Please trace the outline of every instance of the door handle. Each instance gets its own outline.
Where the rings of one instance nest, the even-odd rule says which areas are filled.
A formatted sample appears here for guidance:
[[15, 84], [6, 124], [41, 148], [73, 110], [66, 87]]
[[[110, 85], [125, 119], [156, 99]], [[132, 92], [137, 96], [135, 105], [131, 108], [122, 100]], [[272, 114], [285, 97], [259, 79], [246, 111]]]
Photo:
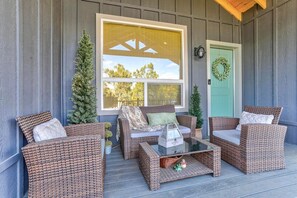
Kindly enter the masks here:
[[208, 85], [211, 85], [211, 79], [208, 79]]

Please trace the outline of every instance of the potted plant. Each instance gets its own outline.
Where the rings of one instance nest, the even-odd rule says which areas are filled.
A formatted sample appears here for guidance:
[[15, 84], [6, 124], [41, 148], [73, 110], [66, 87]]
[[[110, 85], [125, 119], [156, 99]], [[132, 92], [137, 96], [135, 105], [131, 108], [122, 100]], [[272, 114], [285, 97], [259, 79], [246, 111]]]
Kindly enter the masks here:
[[95, 87], [93, 82], [95, 77], [95, 73], [93, 65], [93, 45], [88, 34], [84, 30], [82, 36], [79, 42], [75, 62], [75, 72], [74, 76], [72, 80], [72, 95], [71, 100], [73, 103], [73, 109], [69, 113], [67, 119], [68, 123], [71, 124], [93, 123], [97, 122], [96, 103], [96, 98]]
[[200, 104], [201, 102], [201, 98], [200, 94], [198, 90], [198, 86], [196, 85], [195, 85], [193, 91], [193, 92], [190, 99], [190, 103], [189, 114], [193, 116], [197, 117], [196, 126], [195, 136], [198, 138], [202, 138], [202, 127], [203, 123], [202, 112]]
[[108, 139], [111, 138], [113, 135], [110, 129], [112, 125], [111, 124], [110, 122], [106, 122], [105, 125], [105, 140], [106, 138], [105, 147], [105, 152], [106, 154], [110, 154], [111, 152], [112, 146], [112, 142]]

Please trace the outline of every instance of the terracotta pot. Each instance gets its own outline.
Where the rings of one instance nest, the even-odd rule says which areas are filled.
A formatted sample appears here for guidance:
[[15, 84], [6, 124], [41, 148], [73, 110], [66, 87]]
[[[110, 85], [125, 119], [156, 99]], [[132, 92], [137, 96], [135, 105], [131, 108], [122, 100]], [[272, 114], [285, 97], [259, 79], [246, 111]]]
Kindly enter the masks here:
[[160, 161], [160, 167], [163, 168], [167, 168], [171, 166], [171, 165], [175, 163], [182, 158], [182, 156], [178, 157], [177, 156], [175, 157], [161, 158]]
[[195, 131], [195, 137], [201, 139], [202, 139], [202, 128], [196, 128]]

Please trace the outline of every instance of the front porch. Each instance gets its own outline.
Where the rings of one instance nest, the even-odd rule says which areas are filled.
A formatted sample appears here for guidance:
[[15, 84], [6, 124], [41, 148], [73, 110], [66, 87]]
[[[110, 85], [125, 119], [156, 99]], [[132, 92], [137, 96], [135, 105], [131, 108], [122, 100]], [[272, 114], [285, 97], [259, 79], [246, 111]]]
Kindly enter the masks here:
[[114, 148], [111, 154], [107, 157], [106, 172], [104, 184], [104, 197], [152, 197], [156, 198], [173, 197], [197, 197], [201, 198], [222, 197], [234, 198], [243, 197], [253, 197], [257, 198], [276, 197], [296, 197], [297, 191], [297, 160], [296, 156], [297, 152], [297, 145], [287, 144], [285, 145], [286, 169], [261, 173], [246, 175], [226, 162], [222, 161], [221, 176], [217, 177], [213, 177], [210, 175], [199, 176], [187, 179], [161, 184], [161, 188], [156, 191], [150, 191], [138, 167], [138, 159], [124, 160], [121, 151], [119, 147]]
[[[18, 116], [37, 114], [41, 112], [50, 111], [53, 117], [58, 119], [64, 126], [68, 126], [67, 116], [72, 107], [72, 79], [74, 75], [76, 53], [81, 34], [85, 29], [90, 36], [94, 49], [93, 65], [97, 74], [95, 80], [96, 88], [103, 93], [97, 95], [98, 103], [104, 106], [104, 82], [108, 83], [105, 100], [107, 109], [118, 103], [129, 105], [153, 105], [154, 100], [163, 105], [164, 93], [175, 93], [174, 97], [165, 98], [167, 102], [183, 108], [177, 108], [177, 115], [187, 115], [189, 111], [188, 106], [194, 85], [198, 85], [201, 96], [201, 105], [204, 122], [202, 131], [203, 139], [210, 135], [208, 119], [214, 116], [211, 111], [210, 92], [212, 68], [210, 56], [212, 47], [219, 47], [210, 43], [227, 43], [241, 47], [240, 69], [229, 79], [240, 90], [229, 96], [235, 100], [229, 106], [234, 107], [241, 113], [245, 106], [284, 107], [279, 124], [287, 127], [285, 141], [286, 169], [247, 175], [222, 160], [221, 177], [214, 177], [207, 175], [161, 184], [161, 188], [156, 191], [150, 191], [138, 167], [138, 159], [124, 160], [119, 146], [120, 142], [116, 140], [118, 112], [98, 111], [96, 115], [99, 122], [110, 122], [113, 135], [110, 139], [115, 147], [107, 157], [106, 172], [104, 179], [104, 197], [232, 197], [282, 197], [297, 198], [297, 192], [297, 29], [297, 0], [265, 0], [265, 5], [261, 4], [264, 0], [53, 0], [0, 0], [0, 7], [0, 198], [23, 198], [28, 193], [29, 183], [27, 167], [22, 150], [28, 143], [15, 120]], [[101, 77], [105, 75], [103, 61], [95, 61], [105, 54], [96, 49], [105, 46], [96, 44], [96, 40], [102, 39], [102, 31], [96, 26], [97, 14], [108, 15], [112, 18], [127, 18], [131, 21], [145, 20], [148, 26], [161, 24], [169, 30], [173, 27], [183, 27], [175, 30], [186, 30], [179, 37], [188, 39], [172, 53], [175, 42], [163, 41], [154, 37], [149, 41], [158, 40], [157, 44], [150, 42], [139, 35], [121, 39], [119, 43], [113, 44], [114, 38], [110, 37], [109, 49], [116, 47], [120, 43], [124, 44], [124, 51], [115, 55], [127, 54], [129, 50], [139, 49], [131, 57], [138, 55], [140, 62], [138, 69], [153, 68], [143, 61], [149, 53], [149, 57], [166, 58], [177, 65], [162, 63], [162, 68], [166, 67], [168, 72], [158, 78], [156, 74], [152, 79], [143, 79], [141, 75], [132, 75], [137, 69], [130, 69], [126, 78]], [[132, 83], [142, 83], [141, 94], [134, 94], [132, 102], [127, 98], [115, 97], [115, 92], [133, 96], [133, 91], [127, 92], [110, 91], [118, 81], [129, 85], [131, 90], [136, 87]], [[231, 14], [223, 2], [251, 2], [240, 15]], [[163, 83], [163, 88], [171, 88], [173, 82], [174, 91], [163, 91], [157, 82]], [[161, 52], [160, 44], [168, 46], [159, 57], [156, 52]], [[112, 35], [116, 38], [125, 35], [121, 30]], [[160, 97], [147, 97], [159, 89]], [[107, 60], [105, 69], [112, 68], [118, 64], [114, 62], [110, 66]], [[133, 43], [141, 38], [147, 41], [147, 48], [144, 42]], [[200, 56], [198, 49], [206, 49], [206, 53]], [[79, 196], [76, 194], [68, 193], [64, 196]], [[186, 60], [188, 61], [179, 65], [175, 63]], [[77, 176], [78, 181], [86, 177]], [[73, 150], [77, 152], [77, 147], [72, 146]], [[107, 50], [107, 56], [113, 50]], [[233, 68], [240, 68], [235, 63]], [[176, 60], [178, 54], [183, 56]], [[87, 159], [84, 164], [90, 164]], [[231, 116], [238, 117], [236, 113]], [[114, 94], [110, 98], [109, 93]], [[164, 38], [170, 37], [165, 34]], [[48, 189], [47, 183], [44, 188]], [[169, 74], [173, 71], [174, 75]]]

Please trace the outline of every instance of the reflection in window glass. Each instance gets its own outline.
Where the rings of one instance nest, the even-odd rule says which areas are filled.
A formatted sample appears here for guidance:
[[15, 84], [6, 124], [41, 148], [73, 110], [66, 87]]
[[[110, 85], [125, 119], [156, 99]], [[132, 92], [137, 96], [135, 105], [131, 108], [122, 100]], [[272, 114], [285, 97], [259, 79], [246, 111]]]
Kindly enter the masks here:
[[182, 94], [181, 93], [181, 85], [171, 84], [148, 84], [148, 105], [156, 105], [173, 104], [177, 106], [181, 106], [181, 98]]
[[139, 22], [135, 19], [132, 20], [119, 17], [116, 20], [114, 16], [110, 17], [101, 15], [99, 18], [99, 25], [100, 37], [97, 41], [97, 56], [100, 56], [98, 60], [98, 69], [99, 73], [100, 99], [99, 111], [117, 110], [123, 105], [137, 106], [173, 104], [177, 106], [181, 109], [186, 109], [186, 104], [185, 102], [187, 94], [185, 92], [187, 84], [187, 79], [185, 75], [187, 72], [187, 51], [182, 49], [187, 49], [186, 43], [187, 31], [186, 26], [171, 24], [167, 27], [165, 23], [151, 23], [147, 21], [139, 19]]
[[123, 105], [130, 106], [143, 106], [144, 104], [144, 84], [142, 83], [117, 82], [104, 82], [104, 88], [103, 86], [104, 91], [103, 96], [103, 103], [104, 109], [116, 109], [121, 106]]
[[[120, 65], [128, 72], [131, 74], [131, 78], [140, 78], [133, 74], [138, 71], [143, 69], [147, 65], [153, 65], [153, 71], [157, 74], [156, 79], [182, 79], [182, 75], [183, 69], [182, 65], [181, 40], [181, 32], [177, 31], [168, 30], [145, 27], [107, 22], [105, 22], [103, 30], [104, 35], [103, 54], [103, 63], [104, 77], [112, 77], [105, 72], [108, 71], [113, 70]], [[147, 76], [143, 75], [142, 78], [150, 78], [151, 76]], [[119, 76], [119, 78], [125, 78], [126, 76]]]

